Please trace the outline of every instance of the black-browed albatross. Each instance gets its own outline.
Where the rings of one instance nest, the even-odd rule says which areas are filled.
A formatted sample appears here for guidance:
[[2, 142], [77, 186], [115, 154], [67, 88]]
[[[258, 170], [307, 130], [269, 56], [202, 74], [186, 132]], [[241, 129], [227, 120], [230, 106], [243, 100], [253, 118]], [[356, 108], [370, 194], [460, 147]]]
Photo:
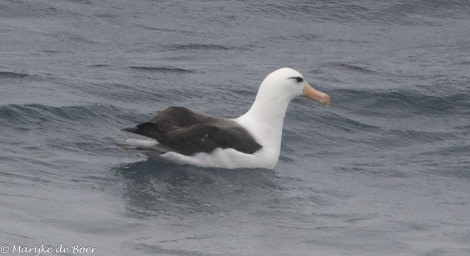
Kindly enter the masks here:
[[283, 121], [288, 105], [293, 98], [303, 95], [325, 105], [330, 104], [330, 97], [326, 94], [313, 89], [304, 79], [300, 73], [290, 68], [281, 68], [268, 75], [261, 84], [253, 104], [247, 113], [235, 119], [227, 119], [212, 117], [197, 113], [183, 107], [170, 107], [161, 112], [150, 120], [134, 127], [122, 129], [125, 131], [134, 133], [148, 137], [154, 140], [144, 140], [130, 139], [116, 144], [122, 148], [142, 153], [150, 157], [163, 159], [182, 164], [188, 164], [202, 167], [237, 168], [264, 168], [271, 169], [275, 167], [279, 159], [283, 125]]

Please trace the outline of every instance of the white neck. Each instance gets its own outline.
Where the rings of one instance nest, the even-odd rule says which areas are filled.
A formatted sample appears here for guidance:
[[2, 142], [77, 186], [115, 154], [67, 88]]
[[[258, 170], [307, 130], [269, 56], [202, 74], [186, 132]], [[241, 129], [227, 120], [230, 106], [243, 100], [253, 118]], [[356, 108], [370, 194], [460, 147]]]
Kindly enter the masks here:
[[283, 122], [288, 105], [291, 100], [291, 97], [287, 95], [275, 97], [277, 95], [258, 93], [255, 101], [247, 113], [236, 119], [236, 121], [242, 125], [252, 134], [259, 144], [270, 149], [275, 150], [275, 154], [279, 154], [281, 145]]
[[269, 74], [263, 81], [260, 86], [255, 100], [248, 112], [240, 117], [234, 120], [244, 127], [263, 148], [257, 152], [268, 165], [273, 166], [277, 163], [280, 152], [284, 118], [289, 104], [292, 99], [297, 96], [302, 95], [303, 91], [303, 84], [291, 78], [301, 77], [301, 74], [289, 68], [283, 68]]

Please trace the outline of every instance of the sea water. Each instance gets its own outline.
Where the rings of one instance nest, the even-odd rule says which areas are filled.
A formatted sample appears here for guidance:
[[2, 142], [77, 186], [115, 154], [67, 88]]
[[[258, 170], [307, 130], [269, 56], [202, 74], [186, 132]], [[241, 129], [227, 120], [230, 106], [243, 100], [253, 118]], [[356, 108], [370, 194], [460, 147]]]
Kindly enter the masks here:
[[[43, 255], [422, 255], [470, 255], [470, 2], [464, 0], [440, 1], [204, 1], [99, 0], [52, 1], [5, 0], [0, 3], [0, 250], [7, 255], [33, 255], [35, 247]], [[332, 102], [328, 108], [302, 98], [292, 101], [286, 116], [280, 161], [274, 170], [240, 170], [206, 169], [147, 160], [144, 156], [122, 152], [113, 142], [131, 136], [120, 129], [148, 120], [160, 110], [172, 105], [188, 107], [196, 111], [220, 117], [236, 117], [246, 112], [254, 99], [259, 83], [272, 71], [285, 66], [299, 70], [313, 87], [330, 95]]]

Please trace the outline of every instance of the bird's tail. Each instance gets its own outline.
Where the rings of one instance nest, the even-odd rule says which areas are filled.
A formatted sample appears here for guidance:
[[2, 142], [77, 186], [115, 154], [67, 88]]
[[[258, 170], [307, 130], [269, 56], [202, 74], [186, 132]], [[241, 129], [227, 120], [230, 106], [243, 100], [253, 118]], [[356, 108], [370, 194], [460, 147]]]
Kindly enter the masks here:
[[162, 154], [167, 153], [165, 152], [171, 151], [169, 148], [162, 145], [156, 141], [154, 140], [132, 139], [127, 139], [124, 141], [116, 141], [115, 144], [119, 147], [124, 150], [143, 154], [153, 158], [157, 158]]

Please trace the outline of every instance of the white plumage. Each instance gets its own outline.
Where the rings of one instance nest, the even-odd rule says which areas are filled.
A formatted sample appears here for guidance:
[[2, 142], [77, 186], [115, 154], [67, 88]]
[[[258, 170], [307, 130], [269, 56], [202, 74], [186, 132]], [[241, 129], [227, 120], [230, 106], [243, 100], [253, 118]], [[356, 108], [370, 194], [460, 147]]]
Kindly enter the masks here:
[[[235, 168], [266, 168], [271, 169], [275, 167], [278, 161], [280, 153], [284, 117], [289, 104], [292, 99], [302, 95], [326, 105], [330, 103], [330, 96], [315, 90], [307, 83], [299, 72], [289, 68], [282, 68], [271, 73], [264, 79], [260, 86], [255, 100], [248, 112], [238, 118], [221, 121], [225, 122], [230, 120], [242, 127], [248, 132], [247, 136], [251, 136], [261, 147], [261, 148], [252, 153], [242, 152], [228, 146], [225, 140], [223, 146], [217, 146], [209, 152], [195, 152], [191, 154], [184, 153], [169, 146], [154, 140], [128, 140], [123, 143], [117, 143], [122, 149], [133, 150], [148, 155], [149, 157], [162, 159], [181, 164], [188, 164], [202, 167]], [[206, 133], [200, 136], [199, 140], [203, 143], [211, 134]], [[186, 139], [193, 134], [184, 134], [184, 139]]]

